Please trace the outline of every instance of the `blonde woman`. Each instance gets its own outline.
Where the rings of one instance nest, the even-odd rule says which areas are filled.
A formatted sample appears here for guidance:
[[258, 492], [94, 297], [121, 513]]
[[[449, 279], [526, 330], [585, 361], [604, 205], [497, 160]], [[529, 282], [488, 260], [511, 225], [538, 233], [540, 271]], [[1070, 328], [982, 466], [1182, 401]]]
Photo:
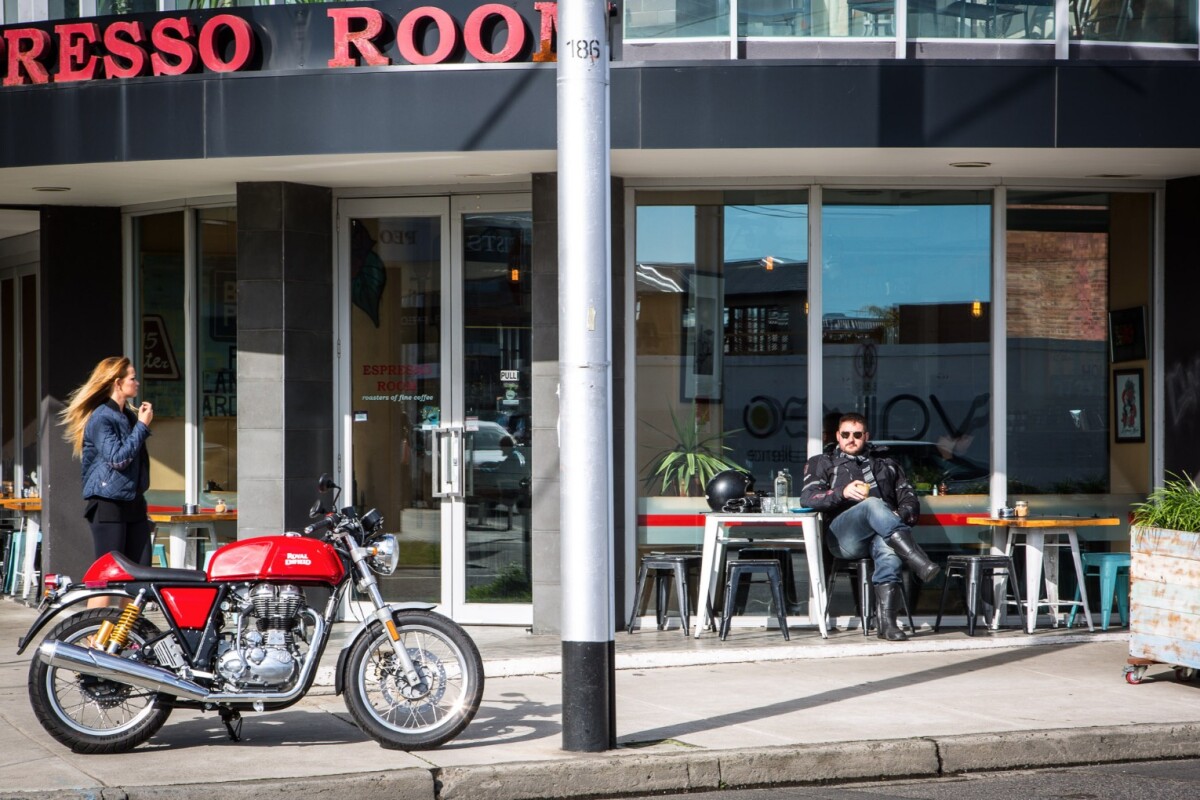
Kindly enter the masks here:
[[132, 403], [140, 391], [136, 371], [127, 357], [111, 357], [103, 360], [94, 368], [88, 380], [70, 395], [66, 409], [60, 415], [65, 428], [64, 438], [72, 445], [74, 454], [82, 463], [82, 494], [86, 503], [84, 515], [90, 523], [97, 558], [116, 550], [139, 564], [150, 565], [153, 525], [148, 518], [145, 492], [149, 485], [150, 466], [146, 445], [154, 410], [149, 402], [143, 402], [135, 408]]

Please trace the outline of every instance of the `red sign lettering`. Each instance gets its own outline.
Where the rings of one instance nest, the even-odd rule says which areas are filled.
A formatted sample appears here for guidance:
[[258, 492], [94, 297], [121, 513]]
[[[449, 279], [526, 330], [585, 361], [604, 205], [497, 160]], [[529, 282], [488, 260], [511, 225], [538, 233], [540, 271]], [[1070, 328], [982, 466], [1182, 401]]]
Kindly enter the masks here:
[[[523, 50], [526, 39], [526, 30], [524, 22], [519, 13], [510, 7], [499, 4], [487, 4], [477, 8], [469, 15], [464, 30], [464, 37], [467, 51], [479, 61], [485, 63], [501, 63], [513, 60]], [[502, 17], [507, 29], [508, 37], [505, 47], [495, 54], [487, 50], [482, 41], [482, 31], [484, 23], [492, 16]]]
[[[352, 67], [357, 65], [348, 53], [351, 45], [356, 49], [366, 64], [372, 66], [384, 66], [391, 63], [390, 58], [382, 54], [372, 41], [383, 29], [383, 18], [380, 12], [372, 8], [349, 8], [347, 9], [329, 9], [327, 13], [334, 23], [334, 57], [327, 62], [329, 67]], [[362, 21], [366, 27], [355, 31], [350, 30], [351, 21]]]
[[[11, 29], [4, 32], [8, 50], [8, 69], [3, 82], [5, 86], [21, 85], [27, 83], [26, 74], [32, 83], [46, 83], [50, 80], [46, 68], [37, 60], [46, 50], [50, 41], [50, 35], [43, 30], [32, 28]], [[21, 42], [26, 42], [28, 46], [23, 46]]]
[[59, 57], [58, 70], [53, 79], [57, 82], [63, 82], [93, 79], [100, 60], [95, 56], [90, 54], [88, 45], [94, 45], [100, 38], [98, 25], [93, 22], [83, 22], [58, 25], [54, 27], [59, 40]]
[[540, 14], [539, 48], [532, 56], [533, 62], [556, 62], [556, 52], [553, 39], [554, 35], [557, 31], [558, 22], [557, 18], [558, 2], [535, 2], [534, 7]]
[[[151, 32], [151, 42], [158, 52], [152, 53], [151, 60], [154, 75], [180, 75], [191, 72], [197, 62], [197, 49], [190, 41], [194, 36], [193, 28], [189, 19], [185, 17], [163, 19], [156, 23]], [[169, 61], [164, 55], [171, 56], [175, 61]]]
[[108, 54], [103, 58], [104, 72], [110, 78], [130, 78], [146, 74], [149, 62], [146, 52], [138, 43], [145, 41], [145, 32], [142, 23], [134, 21], [118, 21], [110, 24], [104, 31], [103, 44]]
[[[246, 19], [228, 14], [222, 14], [213, 17], [206, 22], [200, 32], [199, 39], [199, 49], [201, 60], [207, 68], [215, 72], [226, 72], [239, 70], [253, 55], [255, 42], [252, 29]], [[222, 59], [215, 46], [218, 34], [225, 27], [233, 34], [234, 51], [228, 62]]]
[[[401, 55], [410, 63], [420, 65], [441, 63], [453, 52], [458, 43], [458, 29], [453, 19], [443, 10], [429, 5], [411, 10], [401, 21], [397, 29], [396, 43]], [[433, 53], [426, 55], [419, 50], [416, 43], [418, 24], [424, 21], [437, 26], [439, 33], [439, 45]]]

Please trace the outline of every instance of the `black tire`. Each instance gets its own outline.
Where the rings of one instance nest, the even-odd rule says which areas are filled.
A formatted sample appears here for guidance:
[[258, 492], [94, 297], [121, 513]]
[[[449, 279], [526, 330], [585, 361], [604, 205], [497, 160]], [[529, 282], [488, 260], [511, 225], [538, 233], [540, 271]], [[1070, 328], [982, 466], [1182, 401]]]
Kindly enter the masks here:
[[[161, 728], [172, 710], [174, 697], [49, 665], [35, 654], [30, 667], [28, 689], [33, 710], [40, 724], [57, 740], [76, 752], [89, 754], [126, 752], [145, 742]], [[121, 612], [119, 608], [98, 608], [84, 611], [65, 620], [50, 631], [46, 638], [83, 646], [84, 640], [96, 633], [104, 621], [116, 622]], [[146, 643], [160, 635], [158, 629], [143, 617], [134, 623], [125, 647], [116, 654], [127, 659], [139, 654]]]
[[482, 660], [474, 643], [462, 628], [447, 618], [428, 611], [404, 611], [393, 616], [403, 644], [426, 684], [414, 692], [401, 674], [389, 635], [378, 622], [371, 626], [353, 645], [346, 667], [346, 705], [359, 726], [384, 748], [410, 751], [435, 748], [456, 737], [473, 719], [481, 703], [484, 681]]

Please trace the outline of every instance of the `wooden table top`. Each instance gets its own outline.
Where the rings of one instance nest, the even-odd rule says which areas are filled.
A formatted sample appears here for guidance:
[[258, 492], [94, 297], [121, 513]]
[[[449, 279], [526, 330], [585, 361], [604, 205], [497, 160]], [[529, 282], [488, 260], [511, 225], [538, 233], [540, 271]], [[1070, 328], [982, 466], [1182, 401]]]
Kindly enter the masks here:
[[8, 498], [0, 499], [0, 507], [21, 511], [41, 511], [41, 497], [37, 498]]
[[965, 522], [969, 525], [990, 526], [1005, 526], [1015, 528], [1053, 528], [1076, 527], [1107, 526], [1120, 525], [1121, 519], [1114, 517], [1102, 518], [1098, 517], [1037, 516], [1029, 516], [1022, 518], [968, 517]]
[[165, 513], [149, 513], [149, 518], [152, 522], [169, 524], [178, 523], [221, 522], [237, 520], [237, 512], [235, 510], [220, 513], [210, 512], [189, 514], [169, 512]]

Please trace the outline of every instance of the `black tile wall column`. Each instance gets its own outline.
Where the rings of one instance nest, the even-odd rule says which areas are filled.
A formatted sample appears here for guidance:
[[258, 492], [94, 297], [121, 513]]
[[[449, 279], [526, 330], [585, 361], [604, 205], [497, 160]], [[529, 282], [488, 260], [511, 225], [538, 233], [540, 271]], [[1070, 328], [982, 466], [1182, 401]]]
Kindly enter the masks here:
[[1163, 338], [1164, 345], [1161, 363], [1164, 377], [1164, 418], [1163, 422], [1164, 468], [1169, 473], [1197, 476], [1200, 471], [1200, 327], [1194, 323], [1195, 298], [1200, 295], [1200, 271], [1197, 267], [1197, 251], [1194, 233], [1200, 214], [1200, 177], [1190, 177], [1166, 182], [1165, 205]]
[[238, 246], [238, 410], [239, 538], [298, 530], [308, 523], [307, 511], [315, 495], [318, 475], [334, 471], [333, 450], [333, 228], [332, 195], [328, 188], [281, 182], [237, 184]]
[[[533, 633], [557, 633], [561, 630], [560, 501], [558, 431], [559, 420], [558, 307], [558, 249], [557, 174], [548, 173], [532, 175], [533, 250], [532, 254], [533, 308], [532, 460], [533, 524]], [[611, 185], [612, 207], [612, 250], [613, 364], [611, 389], [613, 398], [614, 481], [613, 512], [614, 527], [614, 621], [623, 619], [625, 512], [626, 502], [622, 472], [625, 451], [624, 370], [625, 246], [623, 181], [614, 178]]]
[[64, 408], [67, 396], [87, 379], [95, 365], [105, 357], [123, 354], [123, 323], [129, 310], [123, 308], [121, 241], [121, 216], [118, 209], [91, 207], [46, 207], [41, 210], [39, 285], [39, 326], [41, 379], [39, 449], [43, 537], [42, 572], [66, 573], [78, 581], [94, 559], [92, 537], [82, 511], [80, 465], [62, 434], [57, 415]]

